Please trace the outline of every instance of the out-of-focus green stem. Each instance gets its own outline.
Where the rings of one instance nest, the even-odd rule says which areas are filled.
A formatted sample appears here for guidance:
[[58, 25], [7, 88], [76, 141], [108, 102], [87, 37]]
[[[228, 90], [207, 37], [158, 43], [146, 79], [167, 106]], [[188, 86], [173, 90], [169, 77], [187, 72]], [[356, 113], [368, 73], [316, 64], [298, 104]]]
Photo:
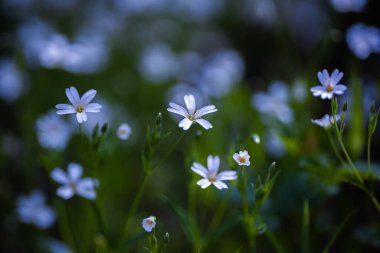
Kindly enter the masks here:
[[368, 169], [371, 173], [372, 172], [371, 161], [371, 156], [370, 152], [371, 146], [371, 133], [368, 133], [367, 148], [367, 155]]
[[328, 135], [330, 143], [332, 147], [335, 154], [343, 166], [345, 163], [345, 162], [339, 152], [336, 146], [330, 131], [330, 129], [327, 129], [326, 131]]
[[185, 131], [183, 131], [180, 136], [177, 140], [172, 146], [169, 150], [164, 156], [152, 169], [152, 171], [155, 169], [160, 167], [161, 165], [169, 156], [174, 150], [175, 148], [179, 143], [185, 134]]
[[96, 202], [92, 201], [89, 201], [94, 211], [96, 217], [98, 221], [100, 228], [101, 231], [103, 235], [104, 235], [108, 242], [109, 242], [109, 240], [108, 236], [109, 236], [107, 227], [102, 214]]

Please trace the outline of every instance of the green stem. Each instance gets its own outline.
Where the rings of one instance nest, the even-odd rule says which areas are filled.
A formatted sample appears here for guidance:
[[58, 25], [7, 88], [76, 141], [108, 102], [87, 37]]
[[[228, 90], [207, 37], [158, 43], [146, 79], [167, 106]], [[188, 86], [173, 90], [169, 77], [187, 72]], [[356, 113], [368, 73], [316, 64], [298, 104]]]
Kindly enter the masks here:
[[108, 243], [109, 241], [108, 234], [108, 230], [106, 224], [98, 206], [96, 202], [92, 201], [89, 201], [94, 211], [96, 217], [98, 221], [99, 226], [102, 233], [107, 239]]
[[370, 152], [371, 146], [371, 133], [368, 133], [367, 148], [367, 155], [368, 169], [371, 173], [372, 172], [371, 161], [371, 156]]
[[326, 131], [328, 134], [329, 140], [335, 154], [339, 160], [342, 165], [346, 164], [345, 163], [345, 162], [339, 152], [336, 146], [330, 131], [330, 129], [327, 129]]
[[80, 142], [82, 148], [83, 146], [83, 138], [82, 129], [82, 125], [83, 124], [79, 123], [79, 130]]
[[74, 232], [75, 231], [76, 231], [74, 224], [74, 222], [71, 216], [69, 211], [69, 207], [66, 205], [65, 204], [66, 213], [69, 225], [69, 228], [71, 232], [71, 235], [74, 245], [75, 252], [80, 252], [79, 245], [81, 245], [79, 241], [79, 239]]
[[368, 195], [369, 193], [372, 202], [375, 206], [378, 212], [380, 213], [380, 204], [373, 192], [369, 192]]
[[161, 165], [169, 156], [174, 150], [175, 148], [179, 143], [185, 134], [185, 131], [183, 131], [179, 138], [177, 140], [170, 149], [164, 156], [152, 169], [152, 171], [155, 169], [159, 168]]

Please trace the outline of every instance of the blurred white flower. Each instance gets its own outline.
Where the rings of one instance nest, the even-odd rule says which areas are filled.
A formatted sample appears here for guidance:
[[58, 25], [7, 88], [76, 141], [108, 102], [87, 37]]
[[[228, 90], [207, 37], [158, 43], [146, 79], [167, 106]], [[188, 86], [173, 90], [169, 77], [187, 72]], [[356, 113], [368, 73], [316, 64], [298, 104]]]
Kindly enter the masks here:
[[235, 153], [233, 156], [233, 158], [236, 162], [239, 166], [240, 165], [249, 166], [250, 164], [249, 157], [250, 159], [250, 157], [247, 151], [245, 150], [243, 151], [238, 152], [240, 153]]
[[38, 140], [41, 146], [48, 149], [57, 150], [61, 150], [65, 148], [70, 138], [72, 133], [72, 129], [71, 125], [64, 120], [59, 117], [54, 111], [49, 111], [46, 115], [39, 117], [36, 122], [36, 129]]
[[180, 121], [178, 126], [182, 128], [184, 129], [182, 130], [188, 130], [194, 122], [198, 123], [199, 124], [204, 128], [207, 130], [213, 127], [210, 122], [206, 120], [201, 118], [203, 116], [207, 114], [212, 113], [217, 111], [216, 107], [213, 105], [209, 105], [196, 110], [196, 106], [195, 99], [193, 95], [186, 95], [185, 94], [184, 99], [187, 109], [175, 103], [169, 103], [170, 108], [167, 108], [168, 111], [173, 113], [178, 114], [184, 117], [184, 119]]
[[318, 72], [318, 78], [321, 84], [322, 85], [312, 87], [311, 90], [314, 96], [321, 96], [322, 99], [331, 99], [335, 93], [337, 95], [342, 95], [346, 89], [345, 85], [339, 83], [343, 76], [343, 73], [336, 69], [332, 72], [331, 77], [325, 68], [322, 72]]
[[327, 114], [325, 116], [320, 119], [311, 120], [311, 122], [322, 127], [326, 129], [330, 128], [335, 122], [336, 119], [336, 122], [340, 120], [340, 116], [339, 115], [335, 115], [335, 117], [331, 116]]
[[251, 136], [253, 141], [257, 144], [259, 144], [261, 141], [260, 136], [258, 134], [254, 133], [255, 134], [251, 134], [253, 135]]
[[293, 120], [293, 112], [291, 108], [288, 104], [289, 94], [288, 89], [286, 85], [280, 81], [276, 81], [271, 84], [267, 93], [262, 92], [258, 92], [258, 93], [252, 96], [252, 104], [259, 112], [268, 116], [273, 117], [273, 116], [280, 121], [285, 124], [290, 124]]
[[13, 60], [6, 58], [2, 58], [0, 61], [0, 98], [6, 101], [11, 102], [15, 100], [22, 94], [23, 88], [23, 80], [22, 75], [20, 71], [17, 67]]
[[266, 141], [266, 149], [269, 154], [275, 157], [280, 157], [286, 153], [286, 148], [281, 138], [281, 137], [277, 131], [273, 129], [272, 129], [267, 132], [267, 133], [265, 141]]
[[140, 60], [139, 71], [143, 78], [147, 79], [154, 84], [160, 84], [165, 82], [171, 79], [177, 74], [178, 70], [178, 62], [177, 58], [171, 50], [170, 48], [165, 45], [161, 44], [155, 44], [149, 46], [144, 50]]
[[356, 12], [361, 12], [364, 8], [367, 2], [367, 0], [330, 0], [331, 4], [332, 4], [334, 9], [339, 12], [351, 12], [349, 11]]
[[81, 97], [80, 97], [76, 88], [75, 87], [71, 87], [66, 89], [66, 95], [68, 98], [72, 105], [68, 104], [57, 104], [55, 109], [58, 109], [57, 114], [60, 115], [67, 114], [76, 113], [76, 117], [79, 124], [80, 123], [87, 121], [87, 114], [85, 113], [92, 112], [100, 112], [101, 105], [94, 103], [89, 102], [95, 97], [97, 92], [93, 89], [89, 90]]
[[217, 188], [219, 189], [228, 188], [228, 186], [222, 181], [227, 180], [233, 180], [237, 179], [237, 176], [236, 171], [228, 170], [218, 173], [220, 161], [219, 156], [215, 156], [209, 155], [207, 161], [207, 169], [201, 164], [194, 162], [191, 168], [193, 171], [203, 177], [203, 179], [198, 180], [197, 184], [201, 186], [202, 190], [206, 188], [212, 184]]
[[132, 130], [129, 124], [125, 123], [123, 123], [118, 127], [117, 132], [117, 134], [118, 138], [122, 140], [126, 140], [128, 139], [130, 135]]
[[150, 216], [150, 217], [143, 219], [142, 224], [142, 226], [146, 232], [150, 232], [155, 228], [156, 224], [156, 217], [154, 216]]
[[20, 220], [21, 221], [28, 224], [33, 224], [42, 229], [46, 229], [50, 227], [54, 223], [56, 216], [54, 210], [50, 207], [45, 204], [45, 197], [43, 193], [39, 190], [35, 190], [28, 196], [20, 196], [17, 200], [17, 213]]
[[351, 50], [358, 58], [363, 59], [368, 58], [371, 53], [380, 53], [380, 31], [378, 28], [371, 26], [367, 26], [359, 23], [352, 26], [347, 30], [346, 39], [348, 45]]
[[57, 195], [64, 199], [70, 199], [75, 194], [79, 195], [87, 199], [93, 200], [96, 199], [96, 194], [95, 189], [98, 185], [98, 180], [91, 178], [81, 178], [83, 170], [82, 165], [75, 163], [70, 163], [68, 166], [68, 173], [65, 173], [61, 168], [55, 168], [51, 173], [52, 179], [63, 185], [57, 189]]

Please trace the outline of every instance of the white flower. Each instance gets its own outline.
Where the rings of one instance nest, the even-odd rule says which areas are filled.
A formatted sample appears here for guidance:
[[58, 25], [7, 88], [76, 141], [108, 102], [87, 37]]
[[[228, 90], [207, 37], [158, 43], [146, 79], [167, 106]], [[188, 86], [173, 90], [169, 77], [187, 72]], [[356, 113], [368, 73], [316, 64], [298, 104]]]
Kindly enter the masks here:
[[38, 118], [36, 122], [36, 129], [38, 140], [42, 147], [49, 149], [56, 150], [61, 150], [65, 148], [71, 136], [72, 130], [71, 126], [58, 116], [54, 111], [50, 111], [45, 115]]
[[228, 170], [222, 172], [218, 174], [218, 172], [220, 161], [219, 156], [215, 156], [209, 155], [207, 161], [207, 168], [208, 166], [207, 170], [203, 165], [196, 162], [192, 165], [191, 169], [196, 173], [203, 177], [203, 179], [201, 179], [196, 183], [201, 186], [202, 190], [206, 188], [212, 184], [217, 188], [219, 189], [228, 188], [228, 186], [222, 181], [225, 180], [235, 180], [237, 177], [236, 171]]
[[22, 196], [18, 198], [17, 203], [17, 212], [20, 220], [25, 223], [33, 224], [42, 229], [45, 229], [51, 226], [54, 222], [56, 218], [55, 212], [52, 208], [45, 205], [45, 197], [41, 191], [35, 190], [28, 196]]
[[143, 219], [142, 224], [142, 226], [146, 232], [150, 232], [155, 228], [156, 224], [156, 217], [154, 216], [150, 216], [150, 217]]
[[71, 87], [66, 89], [66, 95], [71, 103], [73, 105], [67, 104], [57, 104], [55, 109], [58, 109], [57, 114], [60, 115], [67, 114], [76, 113], [77, 122], [81, 123], [87, 121], [87, 114], [85, 113], [92, 112], [100, 112], [101, 105], [94, 103], [89, 103], [95, 96], [97, 92], [93, 89], [89, 90], [81, 97], [80, 97], [76, 88], [75, 87]]
[[342, 95], [346, 89], [346, 85], [338, 84], [341, 79], [342, 79], [343, 75], [344, 74], [337, 69], [336, 68], [330, 76], [326, 69], [321, 72], [318, 72], [318, 77], [321, 84], [320, 86], [315, 86], [311, 88], [311, 93], [312, 91], [314, 96], [321, 96], [322, 99], [331, 99], [335, 93], [337, 95]]
[[117, 131], [117, 135], [119, 139], [123, 140], [127, 140], [129, 137], [131, 133], [131, 129], [130, 125], [126, 123], [122, 123], [118, 128]]
[[[334, 117], [327, 114], [325, 116], [320, 119], [311, 120], [311, 122], [322, 127], [326, 129], [329, 128], [335, 123], [334, 118]], [[339, 115], [335, 115], [336, 122], [340, 120], [340, 116]]]
[[51, 173], [51, 177], [57, 182], [63, 185], [57, 189], [57, 195], [65, 199], [69, 199], [75, 194], [79, 195], [85, 198], [92, 200], [96, 198], [96, 194], [95, 189], [98, 185], [98, 180], [91, 178], [81, 178], [83, 170], [82, 165], [75, 163], [70, 163], [68, 166], [68, 172], [67, 174], [59, 168], [55, 168]]
[[250, 164], [249, 157], [250, 159], [250, 157], [247, 151], [240, 151], [239, 153], [235, 153], [233, 156], [233, 158], [239, 166], [240, 165], [249, 166]]
[[185, 94], [184, 99], [187, 109], [175, 103], [169, 103], [170, 108], [167, 108], [168, 111], [171, 112], [178, 114], [184, 117], [184, 119], [180, 121], [178, 126], [182, 128], [184, 129], [182, 130], [188, 130], [194, 122], [196, 122], [201, 125], [201, 126], [207, 130], [213, 127], [210, 122], [206, 120], [201, 118], [204, 115], [218, 111], [214, 105], [210, 105], [203, 107], [198, 110], [196, 110], [196, 105], [195, 100], [193, 95], [186, 95]]

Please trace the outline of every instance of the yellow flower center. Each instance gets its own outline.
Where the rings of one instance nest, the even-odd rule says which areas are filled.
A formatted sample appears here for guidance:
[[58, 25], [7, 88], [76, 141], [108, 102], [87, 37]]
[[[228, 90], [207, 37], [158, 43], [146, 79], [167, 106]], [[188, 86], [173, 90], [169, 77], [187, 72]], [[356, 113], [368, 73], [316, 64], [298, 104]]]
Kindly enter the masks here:
[[85, 112], [84, 111], [84, 107], [82, 106], [80, 106], [76, 108], [76, 112], [79, 113]]
[[326, 91], [331, 92], [335, 89], [333, 87], [331, 84], [327, 85], [326, 90]]
[[245, 157], [240, 156], [238, 159], [240, 163], [245, 163], [246, 161]]

